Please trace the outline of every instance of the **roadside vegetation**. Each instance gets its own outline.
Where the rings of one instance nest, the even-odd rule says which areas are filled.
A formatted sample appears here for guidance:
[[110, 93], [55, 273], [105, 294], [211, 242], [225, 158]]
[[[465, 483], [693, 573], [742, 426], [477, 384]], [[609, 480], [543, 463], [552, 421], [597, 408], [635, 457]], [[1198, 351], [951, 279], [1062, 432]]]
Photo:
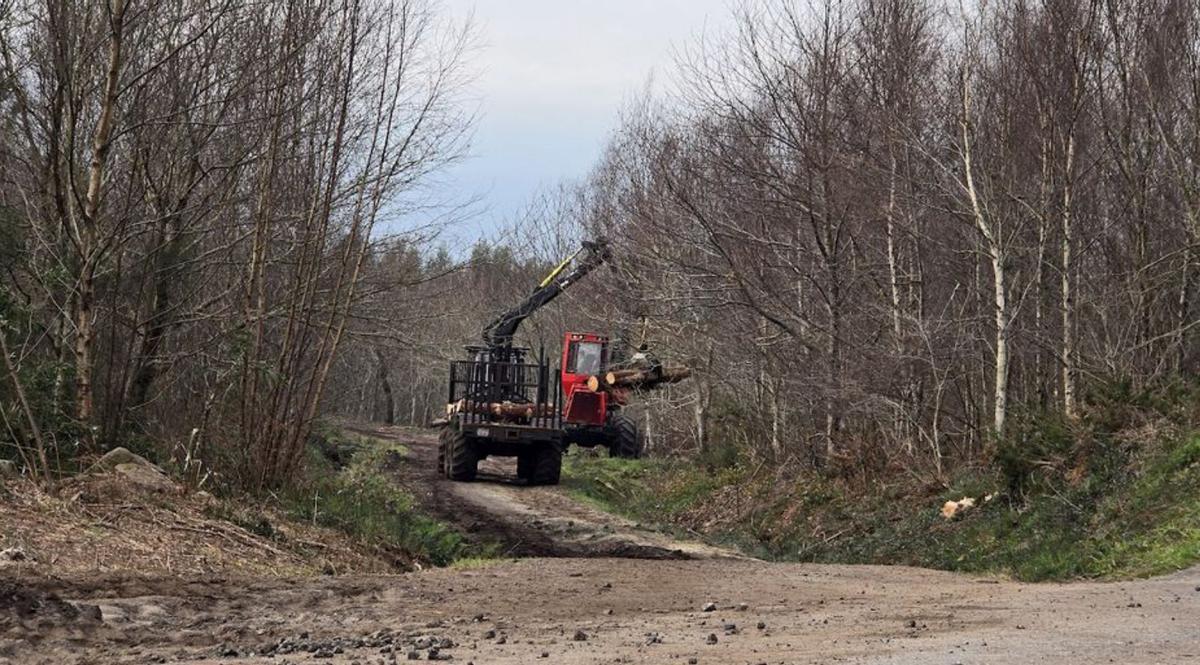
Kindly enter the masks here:
[[287, 513], [291, 516], [342, 531], [366, 546], [399, 553], [420, 562], [446, 566], [464, 557], [474, 560], [488, 558], [492, 552], [468, 544], [459, 532], [421, 512], [413, 497], [403, 489], [390, 474], [408, 453], [403, 446], [365, 436], [350, 434], [328, 424], [315, 428], [303, 474], [297, 484], [281, 493], [280, 500]]
[[[836, 478], [758, 463], [739, 449], [724, 451], [725, 466], [706, 465], [703, 457], [648, 460], [620, 460], [585, 454], [569, 455], [563, 481], [573, 493], [606, 509], [674, 531], [741, 548], [748, 553], [768, 559], [836, 563], [904, 564], [967, 572], [1004, 574], [1026, 581], [1139, 577], [1169, 572], [1200, 563], [1200, 431], [1190, 424], [1200, 400], [1193, 385], [1134, 393], [1123, 383], [1092, 396], [1093, 405], [1079, 422], [1071, 425], [1052, 415], [1024, 416], [1012, 435], [977, 464], [963, 464], [942, 482], [897, 467], [865, 479]], [[977, 505], [948, 520], [939, 512], [944, 502], [972, 498]]]
[[152, 446], [115, 449], [98, 461], [47, 483], [17, 475], [12, 465], [0, 465], [0, 550], [56, 574], [82, 571], [131, 570], [197, 574], [219, 571], [285, 576], [354, 573], [398, 573], [429, 566], [481, 566], [495, 557], [490, 547], [466, 541], [461, 533], [425, 514], [412, 496], [398, 484], [393, 472], [409, 451], [387, 441], [346, 433], [336, 426], [320, 424], [308, 440], [296, 482], [269, 494], [250, 494], [230, 483], [210, 483], [211, 492], [189, 484], [187, 475], [168, 458], [156, 457]]

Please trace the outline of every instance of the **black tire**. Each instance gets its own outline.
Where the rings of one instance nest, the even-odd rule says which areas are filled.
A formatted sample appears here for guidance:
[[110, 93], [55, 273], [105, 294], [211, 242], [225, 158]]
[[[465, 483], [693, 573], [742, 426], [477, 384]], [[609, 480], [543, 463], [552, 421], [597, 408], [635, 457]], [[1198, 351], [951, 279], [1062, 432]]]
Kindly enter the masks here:
[[[540, 447], [536, 454], [532, 458], [532, 467], [530, 471], [529, 484], [534, 485], [556, 485], [560, 482], [562, 462], [562, 452], [556, 445], [547, 444]], [[520, 465], [520, 458], [518, 464]]]
[[445, 426], [439, 432], [439, 442], [437, 456], [437, 474], [443, 476], [446, 474], [446, 455], [448, 435], [450, 431], [450, 426]]
[[447, 427], [445, 458], [446, 475], [449, 479], [457, 481], [470, 481], [475, 479], [479, 460], [478, 456], [469, 438], [463, 432]]
[[517, 463], [517, 475], [519, 480], [532, 484], [537, 463], [537, 452], [527, 452], [519, 455]]
[[609, 450], [610, 457], [629, 459], [639, 459], [642, 453], [643, 443], [636, 422], [623, 414], [618, 412], [611, 415], [607, 424], [608, 434], [607, 446]]

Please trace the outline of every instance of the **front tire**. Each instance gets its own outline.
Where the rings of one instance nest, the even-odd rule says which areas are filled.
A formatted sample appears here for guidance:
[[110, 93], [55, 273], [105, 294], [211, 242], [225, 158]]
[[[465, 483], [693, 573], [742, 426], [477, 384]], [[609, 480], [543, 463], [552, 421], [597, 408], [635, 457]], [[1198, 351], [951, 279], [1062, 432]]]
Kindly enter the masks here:
[[619, 412], [614, 414], [609, 418], [608, 427], [608, 446], [610, 457], [628, 459], [639, 459], [643, 450], [643, 442], [636, 421]]
[[446, 431], [444, 463], [446, 476], [451, 480], [460, 481], [472, 481], [476, 478], [479, 458], [470, 439], [462, 432], [448, 427]]

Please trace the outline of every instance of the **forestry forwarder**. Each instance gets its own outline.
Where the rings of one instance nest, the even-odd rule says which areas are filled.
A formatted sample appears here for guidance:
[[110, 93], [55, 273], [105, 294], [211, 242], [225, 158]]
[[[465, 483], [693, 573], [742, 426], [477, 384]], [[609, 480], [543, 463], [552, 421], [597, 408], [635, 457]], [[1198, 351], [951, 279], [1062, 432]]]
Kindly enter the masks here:
[[544, 347], [534, 360], [529, 348], [513, 346], [513, 338], [521, 322], [610, 258], [606, 242], [588, 242], [552, 270], [525, 300], [497, 318], [483, 330], [484, 346], [466, 346], [470, 360], [451, 361], [447, 418], [436, 423], [441, 426], [438, 461], [441, 472], [451, 480], [468, 481], [475, 479], [479, 462], [489, 456], [517, 456], [519, 478], [532, 485], [559, 483], [563, 452], [570, 443], [585, 446], [605, 445], [614, 457], [635, 458], [641, 456], [642, 442], [636, 423], [620, 411], [631, 389], [680, 380], [688, 375], [686, 370], [663, 370], [661, 364], [641, 354], [640, 367], [608, 372], [610, 346], [608, 338], [597, 334], [566, 332], [559, 370], [552, 372]]

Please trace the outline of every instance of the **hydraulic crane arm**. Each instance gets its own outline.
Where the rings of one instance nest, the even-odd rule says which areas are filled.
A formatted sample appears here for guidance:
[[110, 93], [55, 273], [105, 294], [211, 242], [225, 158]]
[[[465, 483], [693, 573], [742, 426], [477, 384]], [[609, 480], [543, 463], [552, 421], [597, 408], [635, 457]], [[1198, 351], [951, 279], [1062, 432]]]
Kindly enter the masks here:
[[[506, 347], [511, 346], [513, 338], [522, 321], [539, 309], [552, 301], [565, 290], [599, 266], [610, 257], [607, 243], [601, 239], [594, 241], [584, 241], [581, 248], [558, 264], [539, 284], [526, 299], [491, 322], [483, 331], [483, 339], [489, 348]], [[566, 271], [573, 262], [574, 267]]]

